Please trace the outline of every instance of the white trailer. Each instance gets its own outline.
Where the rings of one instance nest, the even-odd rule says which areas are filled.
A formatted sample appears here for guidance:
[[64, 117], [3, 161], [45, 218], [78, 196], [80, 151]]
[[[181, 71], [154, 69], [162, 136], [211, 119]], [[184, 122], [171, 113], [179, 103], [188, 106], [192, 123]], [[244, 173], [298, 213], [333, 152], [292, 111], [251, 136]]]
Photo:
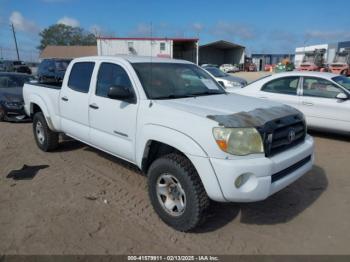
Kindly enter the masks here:
[[130, 55], [160, 57], [182, 59], [190, 61], [198, 64], [198, 38], [119, 38], [101, 37], [97, 39], [97, 47], [98, 55], [101, 56]]

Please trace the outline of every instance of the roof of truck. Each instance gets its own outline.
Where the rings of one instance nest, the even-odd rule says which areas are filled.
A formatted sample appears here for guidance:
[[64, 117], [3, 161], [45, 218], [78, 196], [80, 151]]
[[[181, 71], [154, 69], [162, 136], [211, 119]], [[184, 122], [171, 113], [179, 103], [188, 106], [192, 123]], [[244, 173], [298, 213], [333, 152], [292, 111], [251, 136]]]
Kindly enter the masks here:
[[114, 56], [93, 56], [77, 58], [76, 60], [83, 61], [87, 61], [91, 60], [96, 61], [102, 61], [100, 60], [107, 61], [114, 61], [112, 60], [118, 61], [122, 60], [127, 61], [130, 63], [186, 63], [191, 64], [191, 62], [184, 60], [175, 59], [145, 56], [141, 56], [123, 55], [116, 55]]

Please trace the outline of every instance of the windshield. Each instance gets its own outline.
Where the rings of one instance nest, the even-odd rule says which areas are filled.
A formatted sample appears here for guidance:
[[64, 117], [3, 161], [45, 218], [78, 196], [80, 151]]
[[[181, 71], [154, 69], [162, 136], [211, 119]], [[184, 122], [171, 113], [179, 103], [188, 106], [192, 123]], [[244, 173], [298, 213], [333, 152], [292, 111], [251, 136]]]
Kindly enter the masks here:
[[205, 69], [213, 75], [213, 76], [218, 77], [223, 77], [227, 76], [226, 74], [219, 69], [217, 68], [207, 68]]
[[33, 78], [29, 76], [13, 75], [0, 75], [0, 88], [10, 88], [23, 87], [24, 83], [27, 82]]
[[331, 79], [334, 81], [349, 91], [350, 91], [350, 78], [348, 78], [344, 76], [338, 76]]
[[204, 95], [208, 95], [221, 94], [226, 93], [218, 83], [217, 84], [207, 72], [192, 64], [170, 63], [133, 63], [132, 65], [134, 68], [149, 99], [166, 99], [190, 97]]
[[55, 61], [55, 66], [57, 69], [57, 70], [61, 71], [65, 71], [67, 68], [70, 62], [69, 60], [58, 60], [60, 61]]

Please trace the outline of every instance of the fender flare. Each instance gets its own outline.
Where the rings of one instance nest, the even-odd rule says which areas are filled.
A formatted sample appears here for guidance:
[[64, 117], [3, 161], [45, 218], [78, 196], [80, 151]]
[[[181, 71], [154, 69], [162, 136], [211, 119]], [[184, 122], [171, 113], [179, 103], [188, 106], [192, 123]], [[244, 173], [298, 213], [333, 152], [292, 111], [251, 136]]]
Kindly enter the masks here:
[[30, 103], [30, 105], [29, 112], [31, 116], [33, 113], [33, 108], [34, 104], [38, 106], [41, 110], [44, 115], [46, 120], [49, 127], [52, 131], [56, 131], [56, 129], [53, 124], [49, 112], [48, 107], [43, 99], [39, 96], [35, 94], [32, 94], [29, 99]]
[[142, 161], [144, 156], [148, 151], [148, 146], [150, 141], [155, 141], [163, 143], [176, 149], [185, 155], [191, 162], [196, 169], [206, 191], [209, 197], [210, 198], [217, 201], [225, 201], [219, 181], [207, 153], [198, 142], [196, 142], [193, 138], [182, 132], [172, 128], [156, 124], [148, 124], [143, 127], [141, 132], [137, 132], [140, 134], [136, 147], [140, 149], [136, 151], [136, 162], [139, 167], [142, 168]]
[[175, 129], [160, 125], [156, 124], [146, 124], [139, 133], [140, 134], [136, 148], [143, 149], [137, 151], [136, 156], [136, 163], [140, 166], [149, 141], [155, 141], [160, 142], [173, 147], [182, 152], [183, 154], [188, 155], [203, 157], [209, 157], [205, 150], [201, 147], [199, 143], [195, 141], [192, 137]]

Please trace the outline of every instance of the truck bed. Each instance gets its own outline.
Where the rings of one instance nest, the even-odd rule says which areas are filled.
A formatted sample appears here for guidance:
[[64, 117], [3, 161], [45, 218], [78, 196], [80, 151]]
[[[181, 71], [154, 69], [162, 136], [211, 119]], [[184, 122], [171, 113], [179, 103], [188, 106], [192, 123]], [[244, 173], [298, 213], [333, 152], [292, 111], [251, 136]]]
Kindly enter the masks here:
[[25, 83], [23, 89], [23, 96], [25, 104], [25, 110], [28, 115], [32, 112], [34, 104], [38, 105], [42, 109], [45, 116], [50, 116], [52, 124], [53, 124], [52, 128], [59, 131], [60, 125], [60, 120], [59, 99], [60, 95], [61, 85], [57, 85], [40, 83]]

